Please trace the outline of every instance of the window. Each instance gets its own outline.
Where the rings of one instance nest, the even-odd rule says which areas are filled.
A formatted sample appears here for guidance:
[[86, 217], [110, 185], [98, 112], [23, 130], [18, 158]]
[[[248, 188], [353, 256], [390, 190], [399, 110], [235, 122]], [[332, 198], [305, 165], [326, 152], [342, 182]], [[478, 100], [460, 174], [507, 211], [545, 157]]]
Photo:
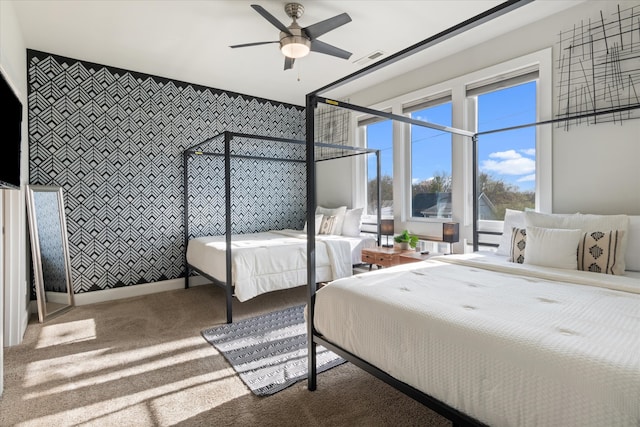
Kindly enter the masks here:
[[[415, 125], [410, 125], [411, 190], [411, 218], [452, 218], [452, 188], [451, 184], [452, 170], [452, 160], [451, 133]], [[440, 125], [451, 126], [452, 118], [452, 109], [451, 96], [430, 101], [422, 102], [417, 105], [404, 107], [403, 112], [410, 112], [411, 118]]]
[[[380, 178], [381, 192], [381, 216], [393, 216], [393, 153], [392, 120], [363, 120], [358, 124], [364, 127], [365, 133], [366, 148], [380, 149], [381, 174]], [[367, 184], [366, 188], [367, 198], [367, 214], [372, 215], [377, 214], [377, 185], [376, 178], [377, 172], [376, 155], [369, 155], [367, 161]]]
[[[519, 129], [478, 136], [478, 178], [479, 220], [503, 220], [506, 208], [521, 210], [528, 208], [535, 209], [536, 157], [536, 127], [527, 127]], [[536, 80], [488, 92], [477, 95], [478, 132], [532, 123], [536, 122]]]
[[[425, 236], [438, 236], [443, 221], [455, 220], [460, 223], [462, 235], [470, 240], [473, 216], [472, 177], [473, 171], [471, 138], [421, 126], [398, 122], [393, 123], [378, 117], [359, 117], [358, 142], [363, 146], [381, 149], [382, 171], [383, 214], [393, 213], [397, 226]], [[553, 115], [552, 90], [552, 48], [542, 50], [442, 81], [424, 75], [426, 81], [433, 80], [433, 84], [368, 107], [443, 126], [475, 132], [481, 132], [532, 123]], [[479, 193], [481, 229], [488, 231], [500, 231], [506, 208], [522, 210], [529, 208], [550, 212], [552, 199], [551, 164], [551, 140], [552, 126], [532, 126], [521, 129], [478, 135], [478, 152]], [[375, 213], [375, 156], [365, 167], [365, 160], [358, 164], [359, 178], [356, 197], [369, 205], [368, 213]], [[365, 176], [371, 182], [364, 186]]]

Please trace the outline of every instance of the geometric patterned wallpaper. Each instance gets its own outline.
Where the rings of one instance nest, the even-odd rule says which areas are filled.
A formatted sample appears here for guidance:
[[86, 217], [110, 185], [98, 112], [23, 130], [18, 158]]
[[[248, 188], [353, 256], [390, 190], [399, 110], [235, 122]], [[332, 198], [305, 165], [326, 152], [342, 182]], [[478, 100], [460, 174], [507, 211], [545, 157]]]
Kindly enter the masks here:
[[[305, 145], [237, 136], [233, 136], [230, 143], [231, 197], [232, 214], [231, 223], [233, 233], [249, 233], [261, 231], [287, 228], [298, 229], [302, 228], [306, 211], [306, 149]], [[210, 153], [224, 154], [224, 133], [197, 145], [194, 151], [200, 151], [206, 154], [192, 154], [187, 157], [189, 237], [225, 234], [225, 208], [224, 157], [214, 155]], [[235, 155], [245, 155], [259, 158], [232, 157]], [[297, 160], [297, 162], [276, 160], [281, 159]]]
[[[224, 131], [230, 131], [304, 140], [305, 124], [304, 108], [300, 107], [68, 58], [28, 49], [29, 183], [61, 186], [64, 192], [74, 293], [79, 293], [177, 278], [184, 276], [183, 177], [183, 150]], [[249, 193], [241, 196], [234, 207], [236, 221], [244, 223], [254, 215], [260, 218], [259, 207], [278, 199], [305, 203], [305, 171], [269, 161], [257, 167], [245, 162], [237, 167], [237, 188], [260, 188], [258, 201]], [[301, 228], [305, 210], [295, 203], [289, 211], [276, 213], [286, 227]], [[224, 227], [224, 210], [221, 216], [192, 218], [193, 222], [208, 221], [206, 227], [216, 228], [216, 221]], [[209, 191], [216, 196], [223, 176], [208, 176]], [[262, 218], [251, 222], [253, 231], [272, 224], [271, 220]], [[280, 172], [292, 179], [285, 183]]]

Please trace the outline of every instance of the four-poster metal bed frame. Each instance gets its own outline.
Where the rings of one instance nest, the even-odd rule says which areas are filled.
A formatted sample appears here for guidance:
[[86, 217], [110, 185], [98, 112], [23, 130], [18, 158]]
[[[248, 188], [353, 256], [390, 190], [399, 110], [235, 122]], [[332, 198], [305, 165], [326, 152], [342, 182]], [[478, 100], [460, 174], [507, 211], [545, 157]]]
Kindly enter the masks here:
[[308, 388], [311, 392], [316, 389], [317, 383], [316, 356], [316, 346], [321, 345], [341, 356], [352, 363], [450, 420], [454, 426], [485, 426], [481, 422], [435, 398], [397, 379], [373, 365], [328, 340], [315, 330], [314, 325], [316, 284], [315, 279], [315, 248], [313, 218], [316, 203], [315, 192], [315, 169], [309, 166], [315, 162], [312, 148], [314, 139], [314, 111], [319, 103], [388, 119], [439, 130], [453, 134], [470, 138], [472, 146], [473, 218], [473, 250], [478, 251], [480, 234], [502, 234], [498, 232], [478, 230], [477, 170], [477, 142], [479, 136], [522, 128], [575, 120], [606, 114], [619, 113], [640, 108], [640, 104], [577, 115], [482, 132], [473, 132], [422, 121], [403, 116], [338, 101], [320, 96], [320, 94], [348, 83], [473, 28], [525, 5], [535, 0], [509, 0], [476, 16], [367, 67], [308, 94], [306, 98], [307, 172], [307, 222], [312, 225], [307, 230], [308, 235], [307, 280], [309, 292], [307, 310], [308, 362]]
[[[232, 142], [235, 137], [249, 140], [268, 141], [287, 144], [294, 144], [303, 148], [302, 152], [307, 150], [306, 141], [292, 139], [225, 131], [187, 149], [183, 153], [184, 205], [184, 214], [183, 218], [185, 234], [184, 240], [185, 254], [184, 258], [185, 266], [185, 289], [189, 287], [189, 280], [192, 270], [224, 289], [226, 298], [226, 323], [232, 323], [232, 307], [233, 295], [232, 272], [232, 208], [231, 169], [231, 158], [237, 158], [255, 160], [267, 160], [288, 162], [305, 163], [305, 158], [272, 157], [232, 153]], [[189, 227], [189, 159], [193, 156], [224, 157], [225, 219], [226, 265], [226, 281], [222, 281], [189, 264], [186, 258], [186, 250], [190, 240]], [[380, 157], [380, 150], [374, 149], [317, 142], [311, 148], [314, 158], [316, 149], [320, 150], [320, 155], [310, 167], [307, 162], [307, 169], [311, 167], [315, 177], [315, 162], [330, 160], [359, 155], [375, 154], [377, 167], [377, 204], [378, 208], [377, 223], [377, 241], [380, 242], [380, 208], [381, 204], [380, 177], [381, 164]], [[222, 152], [216, 151], [205, 151], [204, 148], [213, 141], [223, 139], [224, 148]], [[315, 217], [312, 217], [311, 223], [308, 223], [308, 228], [315, 229]], [[315, 231], [311, 238], [315, 239]], [[315, 281], [315, 269], [313, 275]]]

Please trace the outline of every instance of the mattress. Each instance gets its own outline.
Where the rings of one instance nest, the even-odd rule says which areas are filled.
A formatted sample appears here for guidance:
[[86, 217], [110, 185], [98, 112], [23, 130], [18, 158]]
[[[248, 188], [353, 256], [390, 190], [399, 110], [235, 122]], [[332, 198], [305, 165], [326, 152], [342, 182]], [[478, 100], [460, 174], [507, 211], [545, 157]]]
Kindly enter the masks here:
[[[280, 230], [275, 231], [237, 235], [232, 235], [232, 281], [236, 298], [241, 301], [245, 301], [263, 293], [307, 284], [307, 249], [306, 234], [295, 230]], [[325, 282], [351, 275], [353, 260], [360, 259], [360, 247], [369, 244], [370, 238], [334, 236], [327, 235], [316, 237], [316, 281]], [[226, 245], [224, 236], [206, 236], [190, 240], [187, 249], [187, 262], [200, 271], [222, 282], [226, 282]]]
[[317, 331], [330, 341], [374, 365], [398, 379], [489, 425], [496, 426], [640, 426], [640, 282], [637, 278], [544, 268], [536, 269], [470, 254], [458, 256], [434, 257], [427, 261], [399, 266], [338, 280], [319, 290], [316, 295], [314, 324]]

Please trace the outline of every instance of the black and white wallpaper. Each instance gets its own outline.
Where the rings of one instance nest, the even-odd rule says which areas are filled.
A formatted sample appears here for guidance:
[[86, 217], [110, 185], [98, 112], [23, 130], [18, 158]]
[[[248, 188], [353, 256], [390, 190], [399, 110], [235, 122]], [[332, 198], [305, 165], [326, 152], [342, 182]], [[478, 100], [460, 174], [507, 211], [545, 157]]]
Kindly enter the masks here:
[[[306, 147], [303, 145], [234, 136], [231, 141], [231, 155], [250, 156], [250, 158], [232, 157], [230, 166], [231, 179], [232, 233], [248, 233], [285, 228], [302, 229], [306, 207]], [[224, 157], [192, 154], [187, 158], [188, 166], [188, 189], [189, 237], [225, 234]], [[224, 153], [224, 134], [198, 146], [198, 150], [205, 153]]]
[[[63, 57], [43, 52], [28, 50], [29, 150], [30, 183], [62, 186], [65, 196], [70, 255], [74, 291], [78, 293], [177, 278], [184, 274], [184, 227], [183, 150], [225, 131], [231, 131], [304, 140], [304, 108]], [[304, 219], [305, 179], [304, 164], [292, 163], [244, 161], [234, 165], [234, 221], [242, 231], [262, 231], [269, 228], [301, 228]], [[203, 176], [193, 177], [206, 192], [205, 202], [219, 206], [204, 212], [190, 209], [190, 223], [196, 233], [205, 234], [224, 229], [224, 179], [220, 168], [207, 168]]]

